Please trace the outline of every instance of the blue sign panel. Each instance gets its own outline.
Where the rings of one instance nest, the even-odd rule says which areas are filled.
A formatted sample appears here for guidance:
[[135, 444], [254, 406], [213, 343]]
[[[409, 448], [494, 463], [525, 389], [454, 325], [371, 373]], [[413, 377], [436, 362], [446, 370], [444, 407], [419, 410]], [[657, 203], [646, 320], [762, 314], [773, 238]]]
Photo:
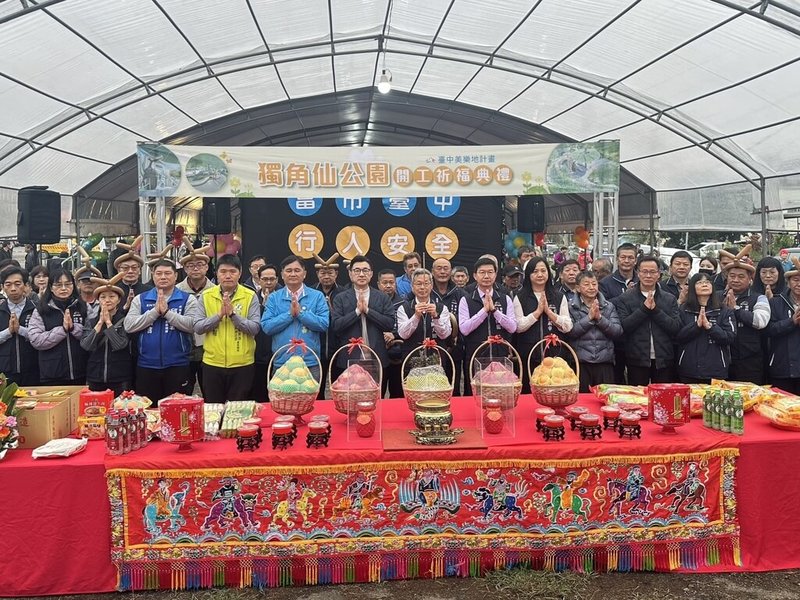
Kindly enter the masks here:
[[294, 213], [300, 216], [309, 216], [313, 215], [319, 211], [322, 205], [322, 198], [288, 198], [287, 200], [290, 208]]
[[358, 197], [354, 198], [336, 198], [335, 200], [337, 208], [344, 216], [351, 217], [357, 217], [362, 215], [367, 211], [370, 202], [370, 198], [363, 198]]
[[416, 203], [416, 197], [388, 197], [383, 199], [383, 206], [387, 213], [393, 216], [403, 217], [409, 215], [414, 210]]
[[435, 196], [431, 197], [427, 197], [427, 205], [428, 209], [435, 217], [444, 218], [450, 217], [457, 213], [460, 206], [460, 196]]

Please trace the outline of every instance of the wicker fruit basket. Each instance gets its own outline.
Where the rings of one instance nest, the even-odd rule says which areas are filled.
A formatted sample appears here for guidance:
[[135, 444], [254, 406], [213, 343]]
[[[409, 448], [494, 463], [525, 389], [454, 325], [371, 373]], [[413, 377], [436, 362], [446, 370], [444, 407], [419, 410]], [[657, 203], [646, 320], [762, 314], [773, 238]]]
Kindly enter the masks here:
[[[355, 415], [358, 402], [373, 402], [377, 404], [381, 397], [383, 370], [380, 359], [376, 352], [358, 339], [337, 349], [331, 357], [328, 372], [328, 387], [330, 388], [335, 410], [344, 415]], [[370, 354], [378, 366], [378, 379], [375, 387], [361, 390], [346, 390], [336, 389], [331, 379], [331, 373], [336, 363], [336, 359], [340, 352], [345, 351], [352, 352], [358, 349], [360, 358], [367, 358], [364, 354]]]
[[480, 365], [477, 360], [479, 354], [484, 347], [493, 345], [503, 345], [507, 347], [511, 360], [516, 362], [521, 370], [523, 366], [522, 360], [517, 350], [509, 343], [499, 336], [492, 336], [476, 348], [470, 360], [471, 382], [473, 394], [483, 398], [500, 399], [503, 411], [516, 407], [522, 387], [521, 380], [518, 375], [514, 383], [490, 383], [479, 381], [475, 367]]
[[[579, 389], [580, 365], [576, 354], [571, 346], [553, 334], [542, 339], [532, 348], [527, 358], [527, 365], [532, 392], [535, 400], [541, 405], [555, 409], [562, 413], [564, 408], [573, 404], [577, 401]], [[576, 367], [576, 382], [553, 385], [544, 385], [535, 383], [534, 374], [530, 364], [536, 350], [541, 344], [545, 344], [545, 352], [549, 346], [557, 347], [562, 345], [568, 349], [574, 358]]]
[[[401, 369], [401, 373], [403, 373], [403, 386], [404, 394], [410, 410], [416, 412], [417, 408], [417, 402], [424, 400], [437, 400], [445, 402], [449, 402], [452, 396], [454, 387], [455, 367], [454, 361], [448, 352], [433, 342], [429, 343], [427, 339], [423, 344], [415, 348], [407, 355], [403, 361]], [[409, 388], [407, 384], [407, 378], [405, 371], [407, 363], [411, 357], [418, 353], [434, 348], [437, 352], [439, 366], [441, 366], [443, 357], [447, 357], [451, 367], [449, 381], [447, 387], [443, 386], [437, 389], [430, 389], [422, 390]]]
[[[301, 416], [307, 414], [313, 410], [314, 403], [319, 393], [320, 381], [315, 381], [314, 389], [309, 388], [296, 391], [282, 391], [270, 385], [268, 386], [270, 402], [270, 406], [274, 412], [283, 415], [294, 415], [298, 421], [302, 421]], [[272, 355], [267, 371], [268, 377], [272, 372], [273, 364], [276, 357], [286, 354], [311, 352], [317, 364], [321, 367], [320, 358], [314, 350], [304, 344], [293, 341], [292, 343], [282, 346]]]

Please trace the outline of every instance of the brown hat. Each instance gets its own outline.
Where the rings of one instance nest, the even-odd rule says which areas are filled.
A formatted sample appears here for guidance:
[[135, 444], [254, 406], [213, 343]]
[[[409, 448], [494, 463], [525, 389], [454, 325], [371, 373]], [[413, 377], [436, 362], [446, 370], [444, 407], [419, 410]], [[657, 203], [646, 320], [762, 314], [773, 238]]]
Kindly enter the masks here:
[[727, 272], [731, 269], [738, 268], [748, 271], [751, 275], [755, 274], [756, 270], [749, 256], [749, 254], [752, 249], [752, 245], [748, 244], [741, 249], [736, 255], [734, 255], [724, 250], [719, 250], [719, 257], [725, 256], [734, 260], [723, 267], [723, 271]]
[[189, 262], [195, 260], [201, 260], [207, 263], [210, 263], [210, 257], [206, 254], [211, 248], [210, 244], [197, 249], [193, 248], [185, 237], [183, 240], [183, 246], [187, 249], [187, 253], [183, 257], [179, 259], [180, 264], [184, 266]]
[[172, 244], [169, 244], [159, 252], [147, 254], [147, 262], [148, 266], [152, 269], [157, 262], [161, 260], [167, 260], [173, 264], [174, 267], [175, 263], [172, 259], [166, 257], [167, 255], [173, 247]]
[[89, 279], [93, 277], [102, 277], [102, 272], [93, 266], [91, 264], [92, 259], [86, 250], [82, 246], [78, 246], [78, 249], [81, 255], [81, 261], [84, 265], [75, 271], [74, 276], [76, 281], [83, 279]]
[[318, 270], [325, 268], [331, 268], [338, 269], [340, 264], [334, 262], [340, 256], [338, 252], [332, 255], [328, 260], [324, 260], [319, 256], [315, 253], [312, 254], [316, 262], [315, 269]]
[[115, 259], [114, 264], [115, 269], [119, 269], [121, 263], [131, 260], [138, 262], [140, 266], [144, 265], [144, 261], [138, 253], [137, 249], [143, 239], [143, 235], [139, 235], [131, 244], [127, 244], [120, 242], [115, 243], [117, 248], [128, 250], [128, 252]]
[[784, 276], [787, 281], [792, 277], [800, 275], [800, 259], [794, 256], [791, 256], [791, 260], [794, 266], [792, 270], [785, 272]]
[[102, 292], [110, 291], [118, 294], [121, 300], [125, 295], [123, 290], [115, 284], [123, 278], [123, 273], [118, 273], [109, 280], [98, 277], [92, 277], [91, 281], [99, 285], [93, 292], [95, 300], [96, 298], [97, 300]]

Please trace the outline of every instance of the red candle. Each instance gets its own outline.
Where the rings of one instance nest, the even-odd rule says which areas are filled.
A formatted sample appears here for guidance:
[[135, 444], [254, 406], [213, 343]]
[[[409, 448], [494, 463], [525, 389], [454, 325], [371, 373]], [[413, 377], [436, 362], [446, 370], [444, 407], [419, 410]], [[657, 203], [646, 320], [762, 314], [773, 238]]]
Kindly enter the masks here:
[[311, 420], [308, 425], [309, 431], [312, 433], [318, 434], [327, 433], [328, 429], [328, 424], [323, 421], [315, 421]]
[[554, 414], [555, 412], [553, 409], [545, 407], [535, 409], [535, 412], [537, 420], [540, 421], [549, 416]]
[[599, 415], [589, 413], [585, 413], [580, 416], [580, 421], [582, 425], [587, 426], [595, 426], [599, 424], [600, 419]]
[[292, 432], [293, 428], [293, 424], [288, 422], [275, 422], [272, 426], [272, 432], [275, 434], [288, 434]]
[[610, 419], [614, 419], [618, 418], [621, 412], [618, 406], [608, 405], [606, 406], [600, 407], [604, 417], [606, 417]]
[[565, 419], [561, 416], [553, 414], [546, 416], [543, 420], [546, 427], [551, 428], [557, 428], [562, 427]]
[[315, 415], [311, 417], [311, 422], [321, 422], [328, 423], [330, 419], [328, 415], [322, 414], [318, 414], [320, 415]]
[[259, 430], [259, 426], [252, 424], [245, 424], [240, 426], [237, 430], [239, 437], [246, 438], [253, 437], [257, 436]]
[[635, 413], [622, 412], [620, 415], [621, 422], [625, 425], [635, 425], [639, 423], [641, 417]]
[[584, 414], [588, 412], [587, 408], [580, 406], [571, 406], [566, 409], [570, 417], [577, 418]]
[[261, 427], [262, 421], [260, 418], [256, 417], [253, 417], [249, 418], [243, 419], [242, 423], [245, 425], [253, 425], [259, 428]]
[[280, 415], [276, 417], [275, 416], [274, 423], [288, 423], [293, 424], [295, 421], [295, 417], [292, 415]]

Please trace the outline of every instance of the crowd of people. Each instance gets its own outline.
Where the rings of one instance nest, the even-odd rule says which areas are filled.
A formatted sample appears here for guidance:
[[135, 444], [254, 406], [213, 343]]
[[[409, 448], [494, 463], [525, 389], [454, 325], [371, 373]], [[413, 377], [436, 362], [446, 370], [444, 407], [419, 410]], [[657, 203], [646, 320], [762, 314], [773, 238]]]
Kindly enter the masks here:
[[[303, 356], [314, 377], [322, 381], [320, 399], [328, 393], [325, 386], [363, 353], [341, 352], [333, 365], [329, 363], [338, 349], [358, 339], [383, 366], [385, 395], [403, 396], [401, 366], [408, 355], [431, 338], [454, 359], [455, 372], [444, 362], [458, 395], [470, 395], [470, 363], [489, 338], [506, 340], [522, 357], [523, 392], [529, 392], [527, 357], [534, 368], [547, 353], [557, 352], [573, 361], [563, 346], [538, 344], [553, 335], [569, 344], [578, 356], [582, 391], [600, 383], [709, 382], [713, 377], [771, 385], [800, 394], [800, 261], [787, 270], [780, 260], [768, 257], [753, 265], [745, 251], [733, 248], [702, 260], [699, 272], [691, 277], [692, 255], [676, 251], [665, 271], [658, 257], [639, 254], [633, 244], [621, 244], [613, 260], [599, 258], [590, 264], [561, 256], [556, 269], [532, 247], [519, 248], [520, 261], [500, 270], [496, 256], [483, 255], [468, 269], [439, 257], [426, 270], [418, 253], [405, 254], [401, 275], [389, 269], [375, 273], [369, 257], [356, 256], [342, 269], [337, 262], [317, 260], [312, 278], [306, 260], [292, 254], [275, 265], [262, 256], [251, 257], [245, 273], [237, 255], [224, 255], [217, 259], [212, 281], [206, 248], [191, 250], [178, 261], [185, 278], [179, 282], [179, 264], [157, 255], [149, 264], [152, 281], [141, 282], [143, 259], [129, 246], [114, 259], [115, 276], [107, 280], [88, 261], [74, 273], [63, 269], [24, 268], [11, 259], [0, 260], [0, 370], [19, 385], [88, 385], [91, 390], [133, 390], [156, 401], [177, 392], [192, 393], [198, 385], [207, 402], [253, 399], [268, 402], [268, 364], [280, 367], [291, 355], [285, 350], [300, 339], [310, 351]], [[504, 355], [507, 345], [491, 344], [493, 355]], [[348, 285], [339, 284], [340, 270], [347, 270]]]

